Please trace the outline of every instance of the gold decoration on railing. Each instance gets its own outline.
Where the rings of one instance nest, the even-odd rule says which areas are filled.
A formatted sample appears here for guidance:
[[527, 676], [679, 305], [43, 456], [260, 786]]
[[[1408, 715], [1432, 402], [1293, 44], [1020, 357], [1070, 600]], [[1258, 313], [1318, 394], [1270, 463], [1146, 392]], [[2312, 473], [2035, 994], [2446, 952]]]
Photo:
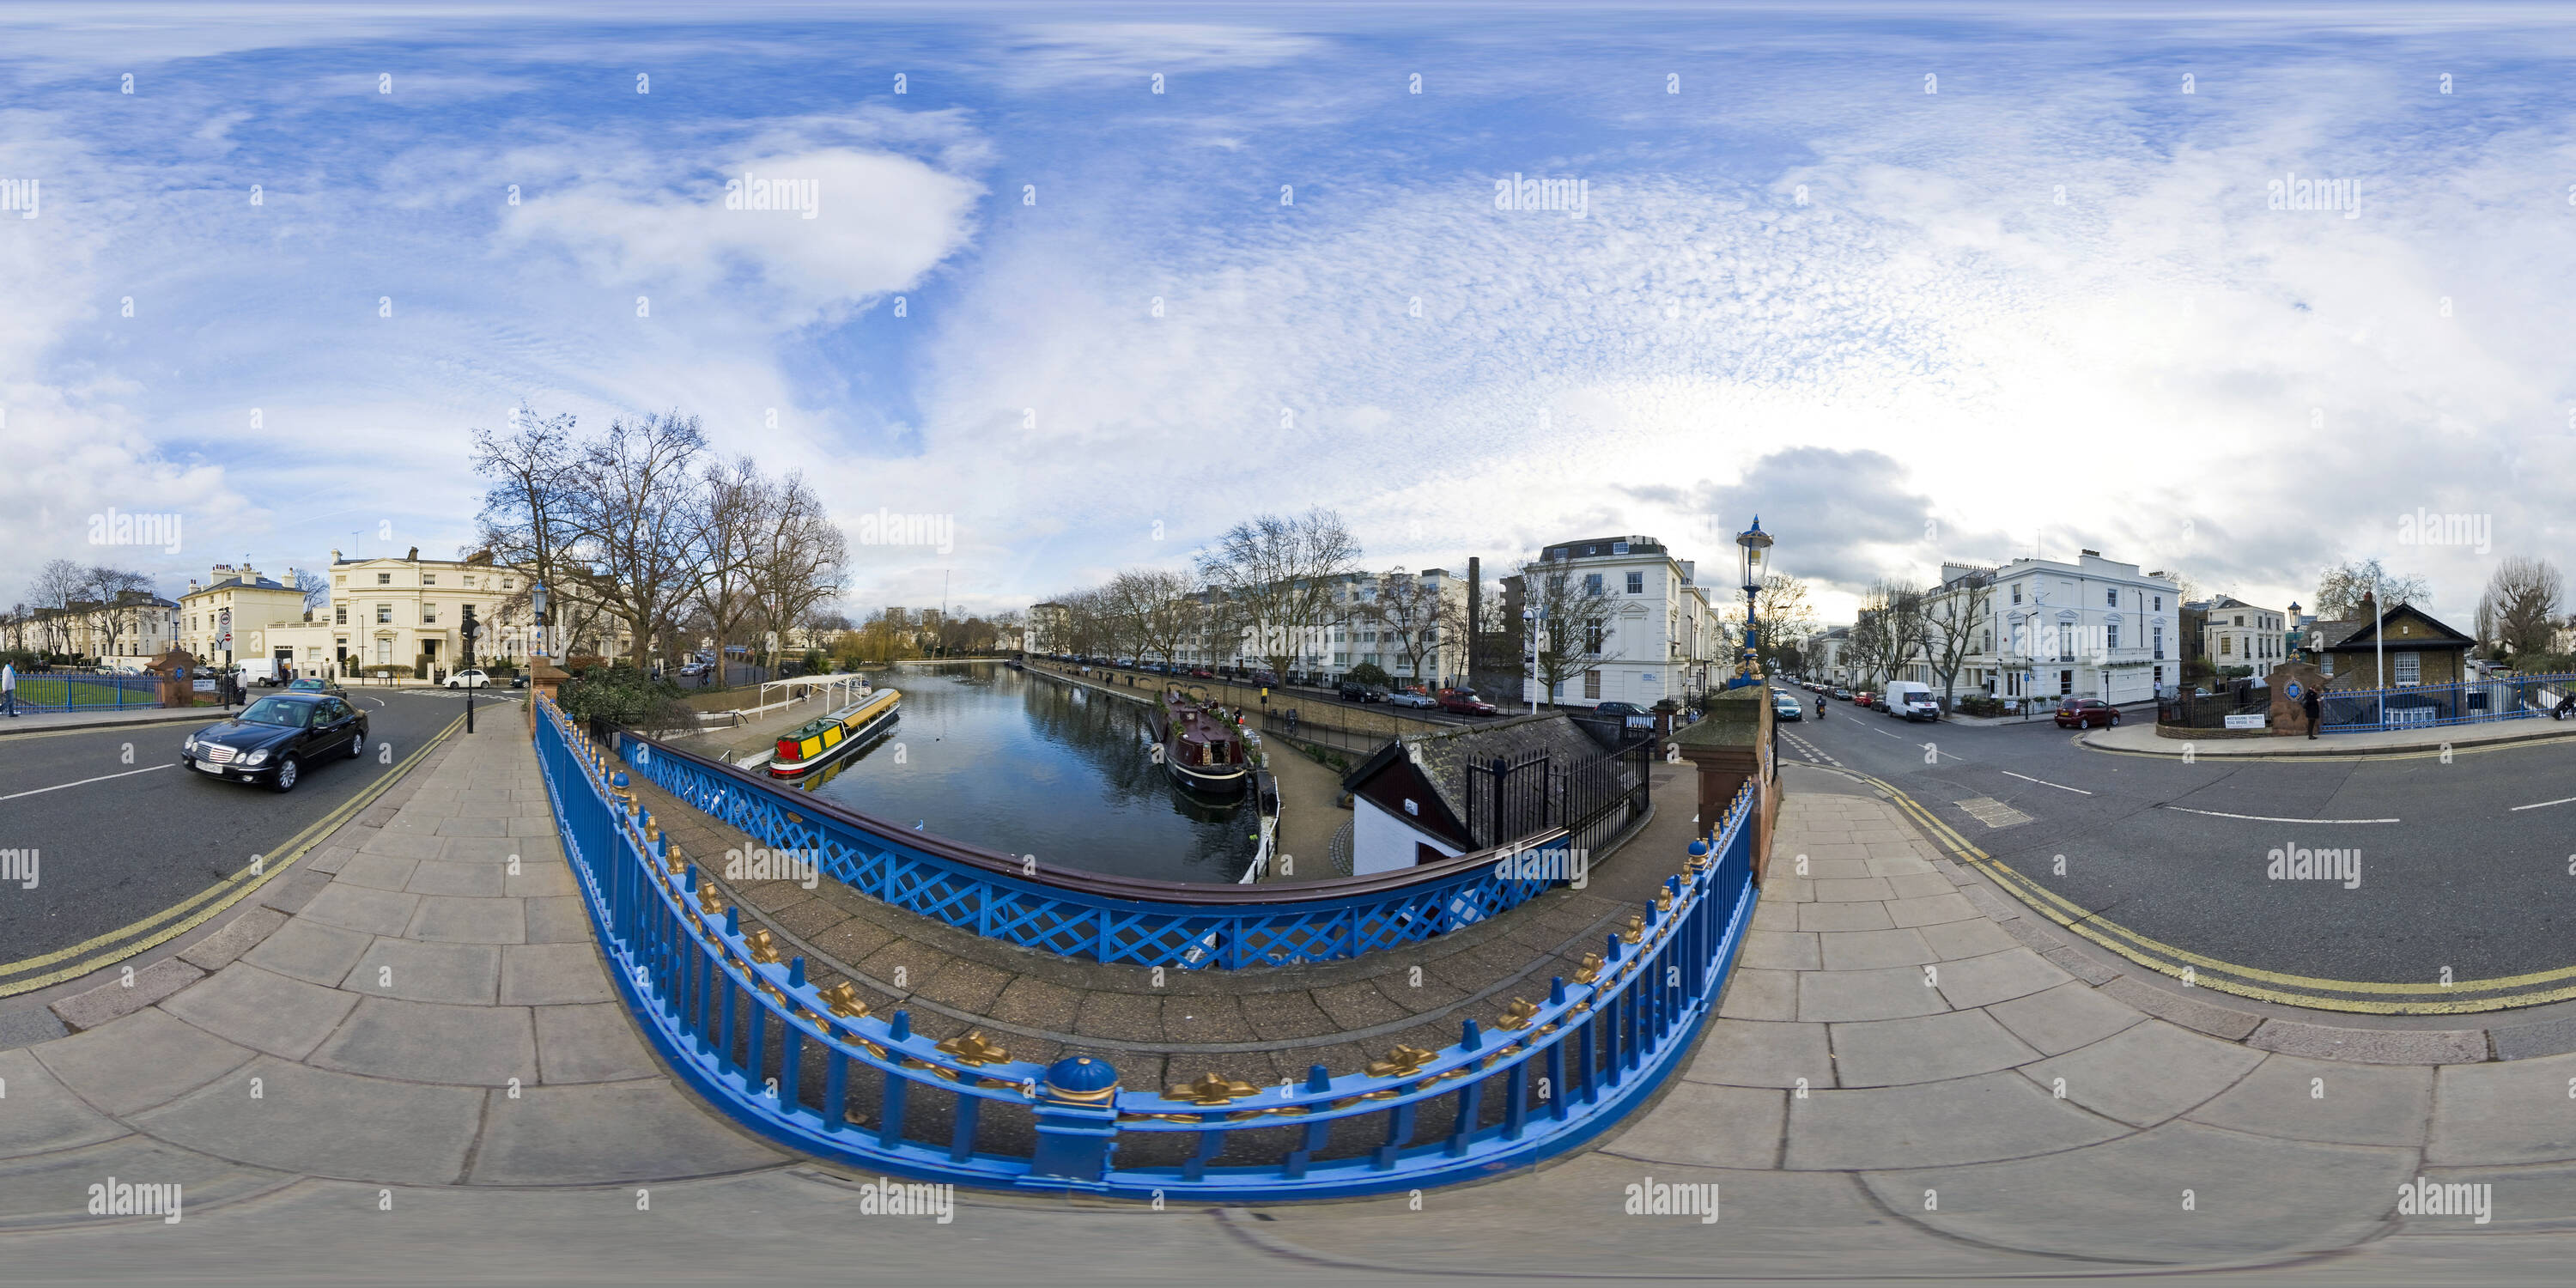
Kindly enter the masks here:
[[833, 1015], [847, 1019], [855, 1019], [867, 1016], [872, 1008], [861, 998], [852, 982], [845, 979], [819, 992], [818, 996], [824, 1001]]
[[680, 847], [674, 841], [668, 844], [665, 865], [667, 871], [672, 878], [677, 879], [684, 874], [687, 866]]
[[1674, 903], [1673, 894], [1669, 888], [1659, 889], [1653, 901], [1659, 912], [1670, 912]]
[[1627, 920], [1625, 926], [1619, 936], [1622, 942], [1630, 944], [1640, 943], [1644, 936], [1644, 927], [1642, 915], [1631, 915]]
[[964, 1035], [939, 1042], [935, 1047], [938, 1052], [966, 1065], [978, 1066], [1003, 1062], [1007, 1059], [1007, 1049], [986, 1040], [979, 1030], [971, 1030]]
[[1597, 981], [1604, 963], [1600, 953], [1586, 953], [1581, 960], [1579, 967], [1573, 978], [1573, 982], [1580, 985], [1588, 985]]
[[1400, 1044], [1391, 1049], [1384, 1060], [1369, 1062], [1363, 1069], [1369, 1076], [1387, 1078], [1406, 1078], [1418, 1075], [1425, 1064], [1437, 1057], [1435, 1052]]
[[702, 881], [697, 892], [699, 908], [710, 919], [720, 917], [725, 910], [725, 906], [717, 896], [716, 888], [711, 881]]
[[1209, 1070], [1192, 1083], [1170, 1087], [1166, 1093], [1168, 1098], [1206, 1106], [1228, 1105], [1238, 1099], [1258, 1094], [1259, 1089], [1250, 1083], [1236, 1080]]
[[764, 926], [753, 930], [745, 937], [752, 962], [763, 964], [776, 964], [782, 960], [782, 955], [770, 930]]
[[661, 827], [658, 819], [646, 817], [643, 827], [644, 839], [647, 845], [657, 842], [661, 836]]
[[1540, 1012], [1539, 1006], [1522, 998], [1516, 997], [1496, 1023], [1497, 1028], [1508, 1030], [1517, 1030], [1528, 1027]]

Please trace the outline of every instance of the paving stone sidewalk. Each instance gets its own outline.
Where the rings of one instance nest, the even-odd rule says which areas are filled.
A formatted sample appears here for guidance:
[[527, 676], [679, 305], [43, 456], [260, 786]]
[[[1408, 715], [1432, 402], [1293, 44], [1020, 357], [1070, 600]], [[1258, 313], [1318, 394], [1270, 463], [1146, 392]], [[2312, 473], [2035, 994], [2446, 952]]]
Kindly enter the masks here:
[[382, 801], [264, 889], [260, 900], [181, 952], [48, 1008], [67, 1035], [0, 1053], [0, 1229], [66, 1220], [87, 1183], [110, 1175], [182, 1184], [192, 1206], [210, 1207], [314, 1177], [390, 1185], [550, 1186], [709, 1176], [777, 1165], [783, 1157], [703, 1111], [669, 1081], [614, 999], [566, 865], [524, 726], [506, 719], [451, 739]]

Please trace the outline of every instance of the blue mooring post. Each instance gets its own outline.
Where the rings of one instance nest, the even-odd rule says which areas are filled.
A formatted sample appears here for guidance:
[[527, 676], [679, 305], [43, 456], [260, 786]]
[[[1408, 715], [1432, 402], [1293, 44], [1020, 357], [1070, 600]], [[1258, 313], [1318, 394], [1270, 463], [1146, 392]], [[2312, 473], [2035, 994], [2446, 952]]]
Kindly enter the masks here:
[[1038, 1138], [1025, 1182], [1033, 1187], [1105, 1191], [1105, 1176], [1117, 1133], [1115, 1098], [1118, 1088], [1118, 1073], [1105, 1061], [1087, 1055], [1062, 1058], [1049, 1067], [1032, 1108]]

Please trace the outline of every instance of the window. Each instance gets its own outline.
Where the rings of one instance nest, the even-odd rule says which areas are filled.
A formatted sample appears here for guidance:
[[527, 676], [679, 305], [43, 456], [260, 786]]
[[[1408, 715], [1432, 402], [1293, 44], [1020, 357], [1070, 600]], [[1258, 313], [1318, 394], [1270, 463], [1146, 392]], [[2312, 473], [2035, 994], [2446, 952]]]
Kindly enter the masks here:
[[1603, 578], [1601, 574], [1596, 573], [1585, 575], [1585, 593], [1589, 595], [1599, 595], [1603, 593]]
[[2076, 627], [2073, 623], [2060, 622], [2058, 632], [2059, 636], [2056, 657], [2063, 659], [2072, 657], [2076, 651], [2075, 635]]
[[1601, 673], [1597, 670], [1587, 670], [1584, 674], [1584, 687], [1583, 696], [1590, 700], [1599, 700], [1601, 696]]
[[392, 580], [390, 572], [379, 572], [377, 575], [377, 585], [390, 585]]
[[2011, 604], [2018, 605], [2023, 602], [2023, 587], [2017, 583], [2011, 587]]
[[376, 607], [376, 621], [381, 624], [390, 624], [392, 619], [392, 605], [388, 603], [378, 603]]
[[421, 578], [421, 584], [426, 586], [435, 584], [435, 574], [424, 572]]
[[2330, 653], [2319, 653], [2319, 660], [2320, 672], [2323, 677], [2330, 678], [2334, 675], [2334, 655]]
[[1587, 627], [1587, 653], [1597, 655], [1602, 651], [1605, 639], [1605, 628], [1598, 624]]
[[514, 579], [504, 577], [500, 587], [505, 591], [514, 589]]
[[2160, 666], [2153, 667], [2153, 684], [2158, 687], [2162, 687], [2164, 680], [2164, 669]]
[[391, 639], [378, 639], [376, 643], [376, 661], [380, 664], [390, 664], [392, 660], [391, 654], [392, 644]]
[[2119, 625], [2115, 624], [2106, 625], [2106, 649], [2117, 650], [2120, 646]]
[[2243, 626], [2245, 622], [2243, 614], [2238, 614], [2233, 617], [2232, 624], [2238, 626]]
[[2106, 603], [2108, 607], [2118, 608], [2118, 593], [2116, 588], [2110, 588], [2106, 593]]
[[2059, 677], [2059, 696], [2066, 696], [2072, 694], [2074, 672], [2070, 669], [2060, 670]]
[[[2152, 636], [2153, 658], [2160, 659], [2164, 658], [2164, 628], [2159, 624], [2152, 629]], [[2159, 674], [2162, 668], [2158, 668]]]
[[1980, 653], [1993, 653], [1993, 633], [1990, 627], [1982, 631]]
[[2232, 636], [2221, 635], [2219, 641], [2220, 646], [2219, 651], [2220, 656], [2231, 656], [2233, 640]]
[[1643, 573], [1631, 571], [1627, 575], [1627, 593], [1634, 595], [1644, 593], [1644, 583]]
[[334, 612], [335, 616], [334, 625], [346, 625], [348, 621], [348, 610], [345, 605], [335, 606]]
[[2394, 655], [2394, 671], [2395, 681], [2398, 686], [2414, 686], [2420, 682], [2420, 654], [2413, 652], [2401, 652]]
[[421, 621], [423, 625], [436, 625], [436, 615], [437, 609], [435, 604], [424, 602], [421, 607]]
[[2153, 611], [2160, 612], [2162, 607], [2162, 597], [2160, 594], [2152, 597]]

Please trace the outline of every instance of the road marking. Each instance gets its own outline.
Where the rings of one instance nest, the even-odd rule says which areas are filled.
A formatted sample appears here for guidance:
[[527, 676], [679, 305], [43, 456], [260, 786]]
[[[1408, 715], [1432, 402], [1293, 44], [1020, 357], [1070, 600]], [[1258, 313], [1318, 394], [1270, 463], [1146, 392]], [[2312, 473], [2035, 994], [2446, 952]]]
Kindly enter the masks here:
[[[2452, 984], [2345, 981], [2278, 973], [2228, 963], [2165, 944], [2092, 913], [1974, 846], [1938, 817], [1887, 782], [1854, 770], [1833, 771], [1876, 788], [1941, 844], [2048, 920], [2140, 965], [2179, 978], [2187, 966], [2199, 969], [2198, 985], [2257, 1000], [2343, 1012], [2381, 1014], [2462, 1014], [2544, 1004], [2576, 997], [2576, 988], [2562, 983], [2576, 976], [2576, 967], [2562, 967], [2514, 976], [2458, 981]], [[2546, 990], [2441, 1001], [2414, 997], [2485, 993], [2544, 984], [2560, 984]], [[2399, 995], [2400, 1000], [2323, 996], [2316, 993], [2266, 987], [2268, 983], [2292, 989], [2317, 988], [2340, 993]]]
[[[70, 947], [15, 962], [0, 963], [0, 977], [41, 968], [141, 933], [144, 938], [108, 948], [98, 955], [34, 978], [0, 982], [0, 997], [18, 995], [87, 974], [139, 954], [179, 936], [210, 919], [283, 874], [315, 844], [369, 806], [423, 758], [463, 726], [462, 714], [385, 774], [363, 787], [351, 799], [288, 839], [267, 856], [264, 871], [254, 876], [248, 867], [176, 905]], [[176, 923], [151, 931], [155, 923], [181, 916]]]
[[2196, 809], [2167, 804], [2159, 807], [2167, 809], [2209, 816], [2251, 821], [2321, 825], [2397, 824], [2402, 820], [2395, 818], [2347, 819], [2296, 818], [2248, 815]]
[[1987, 797], [1978, 797], [1954, 802], [1957, 806], [1991, 829], [2015, 826], [2031, 821], [2031, 816], [2005, 803]]
[[2078, 789], [2035, 778], [2010, 771], [1997, 771], [2003, 773], [2007, 776], [2038, 784], [2089, 796], [2095, 793], [2082, 789]]
[[129, 776], [174, 767], [168, 763], [149, 767], [91, 778], [44, 788], [28, 790], [0, 797], [0, 801], [4, 801]]
[[2569, 797], [2556, 800], [2513, 807], [2511, 812], [2541, 808], [2567, 803], [2576, 802], [2576, 797]]

